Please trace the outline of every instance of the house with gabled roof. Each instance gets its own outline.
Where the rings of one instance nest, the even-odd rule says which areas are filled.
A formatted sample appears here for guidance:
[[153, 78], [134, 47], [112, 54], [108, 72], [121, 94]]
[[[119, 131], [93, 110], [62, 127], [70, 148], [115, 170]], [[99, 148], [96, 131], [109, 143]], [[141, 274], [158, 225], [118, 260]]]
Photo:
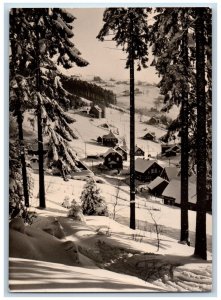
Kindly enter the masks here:
[[[178, 178], [173, 178], [169, 183], [165, 189], [162, 194], [162, 198], [164, 199], [164, 204], [179, 206], [181, 205], [181, 182], [180, 178], [176, 177]], [[188, 187], [188, 207], [189, 209], [194, 210], [196, 209], [196, 184], [191, 182], [189, 182]]]
[[95, 106], [92, 106], [89, 113], [90, 113], [90, 115], [96, 118], [100, 118], [98, 119], [102, 118], [102, 108], [97, 105], [93, 105]]
[[154, 195], [159, 197], [160, 196], [161, 196], [163, 192], [169, 183], [168, 181], [164, 179], [159, 176], [158, 176], [146, 186], [148, 187], [150, 193]]
[[110, 132], [108, 134], [104, 135], [103, 134], [102, 141], [104, 146], [115, 147], [117, 145], [118, 141], [118, 139], [110, 129]]
[[103, 154], [104, 160], [103, 165], [104, 165], [110, 169], [118, 169], [118, 170], [123, 168], [123, 160], [122, 156], [119, 152], [112, 148], [110, 148], [107, 152]]
[[141, 148], [136, 145], [135, 148], [135, 156], [144, 156], [145, 154], [145, 153]]
[[127, 161], [127, 152], [124, 147], [125, 146], [115, 146], [117, 147], [113, 148], [121, 154], [124, 161]]
[[148, 182], [153, 181], [158, 175], [159, 177], [162, 172], [163, 168], [154, 160], [143, 159], [141, 158], [137, 158], [135, 161], [135, 178], [141, 181]]
[[154, 132], [147, 132], [143, 137], [143, 139], [147, 140], [154, 141], [156, 137]]
[[175, 167], [165, 167], [160, 175], [160, 177], [161, 177], [166, 180], [169, 181], [172, 179], [177, 177], [178, 173], [178, 169]]

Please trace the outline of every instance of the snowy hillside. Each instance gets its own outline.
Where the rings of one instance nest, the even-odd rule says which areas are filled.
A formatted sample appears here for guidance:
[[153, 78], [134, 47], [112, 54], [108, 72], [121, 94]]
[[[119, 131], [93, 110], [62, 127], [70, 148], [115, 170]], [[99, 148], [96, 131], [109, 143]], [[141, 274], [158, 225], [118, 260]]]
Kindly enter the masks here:
[[[175, 239], [165, 236], [163, 232], [160, 236], [160, 248], [157, 252], [157, 241], [155, 232], [130, 229], [126, 226], [114, 221], [112, 217], [86, 216], [84, 222], [74, 221], [67, 217], [67, 209], [62, 206], [65, 197], [74, 198], [79, 201], [79, 196], [86, 181], [72, 180], [64, 182], [60, 177], [46, 176], [46, 191], [47, 207], [44, 211], [37, 209], [38, 203], [37, 195], [38, 191], [37, 177], [34, 173], [34, 192], [30, 210], [37, 212], [38, 217], [34, 220], [33, 224], [22, 229], [18, 226], [10, 230], [10, 276], [9, 285], [11, 291], [29, 291], [49, 292], [70, 291], [74, 292], [113, 291], [123, 292], [128, 291], [164, 292], [169, 291], [210, 291], [212, 270], [211, 261], [211, 254], [208, 254], [208, 262], [202, 261], [193, 257], [193, 248], [181, 244]], [[179, 210], [161, 205], [161, 214], [160, 224], [165, 224], [170, 220], [174, 220], [169, 225], [175, 228], [179, 226]], [[118, 213], [124, 216], [129, 216], [128, 205], [120, 201], [117, 207]], [[102, 191], [107, 195], [115, 192], [114, 187], [108, 188], [107, 184], [98, 184]], [[148, 214], [147, 210], [139, 208], [137, 212], [137, 218], [146, 220]], [[113, 202], [114, 198], [110, 196], [107, 200], [109, 211], [113, 211]], [[139, 205], [144, 204], [144, 199], [139, 199]], [[194, 224], [194, 211], [190, 218]], [[190, 223], [191, 230], [194, 230], [194, 225]], [[166, 218], [167, 214], [171, 214], [171, 218]], [[156, 208], [159, 204], [150, 205]], [[123, 189], [121, 194], [128, 192]], [[210, 225], [207, 231], [210, 235]]]

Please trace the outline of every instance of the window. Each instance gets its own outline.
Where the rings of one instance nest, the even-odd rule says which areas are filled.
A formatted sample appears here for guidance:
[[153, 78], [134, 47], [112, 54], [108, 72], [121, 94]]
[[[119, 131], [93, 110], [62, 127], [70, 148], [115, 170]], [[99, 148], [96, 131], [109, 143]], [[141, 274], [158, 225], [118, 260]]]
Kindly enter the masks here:
[[117, 156], [116, 161], [119, 161], [119, 157], [118, 158]]
[[108, 161], [111, 161], [111, 159], [112, 158], [108, 157]]

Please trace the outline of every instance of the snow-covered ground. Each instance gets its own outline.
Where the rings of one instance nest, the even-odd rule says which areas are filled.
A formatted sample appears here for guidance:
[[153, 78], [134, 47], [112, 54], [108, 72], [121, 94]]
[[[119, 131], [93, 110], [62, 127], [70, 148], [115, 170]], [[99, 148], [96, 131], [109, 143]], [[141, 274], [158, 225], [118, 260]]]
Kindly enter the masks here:
[[[61, 205], [65, 197], [74, 198], [78, 201], [85, 182], [80, 180], [70, 180], [66, 183], [59, 177], [46, 175], [46, 191], [47, 207], [44, 211], [37, 208], [38, 204], [37, 194], [38, 192], [37, 175], [33, 173], [34, 181], [34, 192], [30, 210], [36, 210], [38, 217], [31, 226], [26, 226], [24, 231], [10, 230], [10, 262], [9, 285], [11, 291], [38, 292], [117, 292], [132, 292], [201, 291], [210, 291], [212, 286], [212, 256], [208, 252], [208, 262], [198, 260], [192, 256], [194, 249], [180, 243], [176, 240], [162, 234], [160, 236], [160, 248], [157, 252], [157, 238], [154, 232], [143, 231], [139, 229], [133, 230], [113, 220], [113, 214], [108, 217], [90, 216], [85, 216], [85, 222], [77, 222], [67, 217], [67, 209]], [[160, 224], [167, 224], [175, 228], [179, 226], [179, 209], [174, 209], [155, 203], [145, 203], [151, 209], [160, 207]], [[109, 212], [113, 211], [114, 196], [106, 196], [117, 191], [112, 184], [98, 184], [108, 203]], [[129, 217], [129, 204], [119, 200], [118, 213]], [[144, 209], [137, 208], [137, 218], [148, 218], [148, 212]], [[123, 185], [121, 193], [122, 198], [127, 195], [127, 190]], [[194, 223], [195, 212], [191, 212], [190, 220]], [[54, 237], [49, 233], [49, 229], [53, 229]], [[155, 213], [159, 211], [155, 210], [151, 211]], [[141, 205], [143, 200], [139, 199]], [[208, 229], [210, 234], [210, 225]]]

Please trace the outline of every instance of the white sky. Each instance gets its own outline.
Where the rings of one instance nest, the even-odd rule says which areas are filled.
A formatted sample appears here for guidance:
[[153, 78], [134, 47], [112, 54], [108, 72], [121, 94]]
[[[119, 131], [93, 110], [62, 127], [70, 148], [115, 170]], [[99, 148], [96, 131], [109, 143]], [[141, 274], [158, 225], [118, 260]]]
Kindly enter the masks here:
[[[67, 72], [70, 74], [81, 74], [84, 76], [90, 76], [97, 75], [105, 79], [112, 77], [125, 80], [129, 79], [129, 69], [125, 69], [125, 53], [115, 47], [115, 42], [110, 41], [108, 42], [100, 42], [96, 37], [103, 25], [103, 16], [104, 8], [75, 8], [73, 9], [67, 9], [77, 18], [74, 22], [74, 33], [75, 35], [73, 40], [76, 47], [82, 52], [82, 57], [90, 63], [87, 67], [81, 68], [74, 67]], [[148, 67], [150, 68], [135, 73], [135, 80], [141, 80], [149, 82], [158, 82], [159, 80], [155, 70], [153, 67]], [[150, 57], [150, 62], [152, 61], [152, 57]], [[108, 49], [110, 48], [116, 48], [114, 49]]]

